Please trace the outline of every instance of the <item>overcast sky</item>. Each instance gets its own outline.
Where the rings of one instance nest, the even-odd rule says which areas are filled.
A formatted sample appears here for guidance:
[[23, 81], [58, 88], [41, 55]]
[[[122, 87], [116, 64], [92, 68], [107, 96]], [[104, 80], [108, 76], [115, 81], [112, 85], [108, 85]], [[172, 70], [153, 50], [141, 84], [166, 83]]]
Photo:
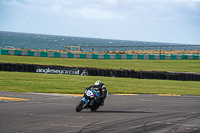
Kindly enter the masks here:
[[29, 33], [34, 33], [69, 36], [101, 38], [114, 39], [127, 40], [141, 41], [160, 42], [175, 43], [194, 44], [200, 44], [200, 0], [0, 0], [0, 31], [24, 32]]

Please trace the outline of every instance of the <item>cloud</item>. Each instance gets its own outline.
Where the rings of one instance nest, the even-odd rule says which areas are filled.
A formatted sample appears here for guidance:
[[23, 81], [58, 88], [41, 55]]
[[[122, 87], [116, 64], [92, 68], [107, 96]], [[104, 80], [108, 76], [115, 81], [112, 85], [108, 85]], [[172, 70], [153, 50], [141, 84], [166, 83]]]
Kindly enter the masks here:
[[6, 5], [12, 7], [23, 14], [24, 9], [25, 10], [31, 14], [38, 13], [38, 15], [42, 15], [49, 14], [61, 16], [74, 17], [80, 17], [88, 19], [88, 18], [93, 19], [118, 19], [116, 18], [122, 19], [126, 19], [127, 17], [134, 18], [132, 17], [146, 18], [150, 18], [149, 16], [159, 19], [161, 17], [165, 16], [164, 18], [171, 16], [174, 16], [174, 14], [180, 14], [180, 11], [194, 11], [199, 10], [199, 1], [195, 0], [191, 1], [185, 0], [147, 0], [149, 1], [141, 0], [88, 0], [84, 0], [84, 2], [77, 0], [70, 1], [64, 0], [44, 0], [46, 1], [37, 0], [31, 1], [33, 0], [23, 0], [19, 1], [15, 0], [10, 0], [12, 1], [3, 1], [4, 5]]
[[[188, 38], [192, 36], [193, 40], [199, 40], [193, 38], [200, 34], [200, 0], [83, 0], [12, 0], [1, 0], [0, 7], [0, 30], [4, 30], [28, 32], [56, 34], [92, 37], [126, 39], [133, 40], [143, 40], [168, 41], [172, 36], [174, 41], [178, 42], [182, 41], [181, 38]], [[181, 36], [177, 40], [174, 36]]]
[[109, 7], [114, 7], [118, 6], [118, 0], [102, 0], [105, 5]]
[[94, 8], [82, 8], [76, 11], [74, 12], [76, 12], [82, 16], [83, 18], [90, 19], [122, 19], [126, 18], [126, 15], [124, 14], [120, 14], [113, 11], [110, 11], [98, 10]]

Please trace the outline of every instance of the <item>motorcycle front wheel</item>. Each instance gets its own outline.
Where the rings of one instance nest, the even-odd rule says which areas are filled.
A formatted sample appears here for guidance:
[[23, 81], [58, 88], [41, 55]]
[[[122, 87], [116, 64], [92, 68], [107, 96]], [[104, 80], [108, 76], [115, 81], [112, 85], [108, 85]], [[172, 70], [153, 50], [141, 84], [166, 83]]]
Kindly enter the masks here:
[[83, 107], [85, 103], [83, 103], [85, 102], [81, 100], [76, 107], [76, 112], [79, 112], [83, 110]]

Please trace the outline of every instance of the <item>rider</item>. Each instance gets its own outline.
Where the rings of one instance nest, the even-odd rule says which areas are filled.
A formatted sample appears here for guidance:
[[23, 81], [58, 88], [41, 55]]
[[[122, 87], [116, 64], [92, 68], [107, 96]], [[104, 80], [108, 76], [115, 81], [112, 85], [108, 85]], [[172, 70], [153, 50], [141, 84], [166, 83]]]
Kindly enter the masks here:
[[104, 101], [107, 95], [107, 91], [105, 86], [102, 82], [101, 84], [101, 81], [97, 80], [94, 84], [94, 85], [91, 86], [86, 89], [90, 89], [91, 87], [95, 88], [96, 91], [100, 93], [100, 97], [99, 95], [101, 106], [105, 105], [104, 104]]

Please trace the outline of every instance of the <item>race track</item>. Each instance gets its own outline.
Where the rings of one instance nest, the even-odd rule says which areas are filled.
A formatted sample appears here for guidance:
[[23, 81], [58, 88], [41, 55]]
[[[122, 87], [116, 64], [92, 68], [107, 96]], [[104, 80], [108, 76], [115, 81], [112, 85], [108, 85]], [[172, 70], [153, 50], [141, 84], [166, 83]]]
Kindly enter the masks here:
[[132, 133], [200, 133], [200, 96], [170, 96], [148, 95], [108, 95], [104, 106], [100, 108], [97, 112], [92, 112], [89, 110], [84, 110], [79, 113], [75, 112], [75, 108], [82, 97], [77, 96], [53, 94], [31, 93], [21, 93], [0, 91], [0, 97], [20, 98], [27, 99], [22, 101], [0, 100], [0, 133], [56, 133], [60, 132], [73, 133], [90, 133], [88, 132], [97, 133], [119, 133], [123, 132]]

